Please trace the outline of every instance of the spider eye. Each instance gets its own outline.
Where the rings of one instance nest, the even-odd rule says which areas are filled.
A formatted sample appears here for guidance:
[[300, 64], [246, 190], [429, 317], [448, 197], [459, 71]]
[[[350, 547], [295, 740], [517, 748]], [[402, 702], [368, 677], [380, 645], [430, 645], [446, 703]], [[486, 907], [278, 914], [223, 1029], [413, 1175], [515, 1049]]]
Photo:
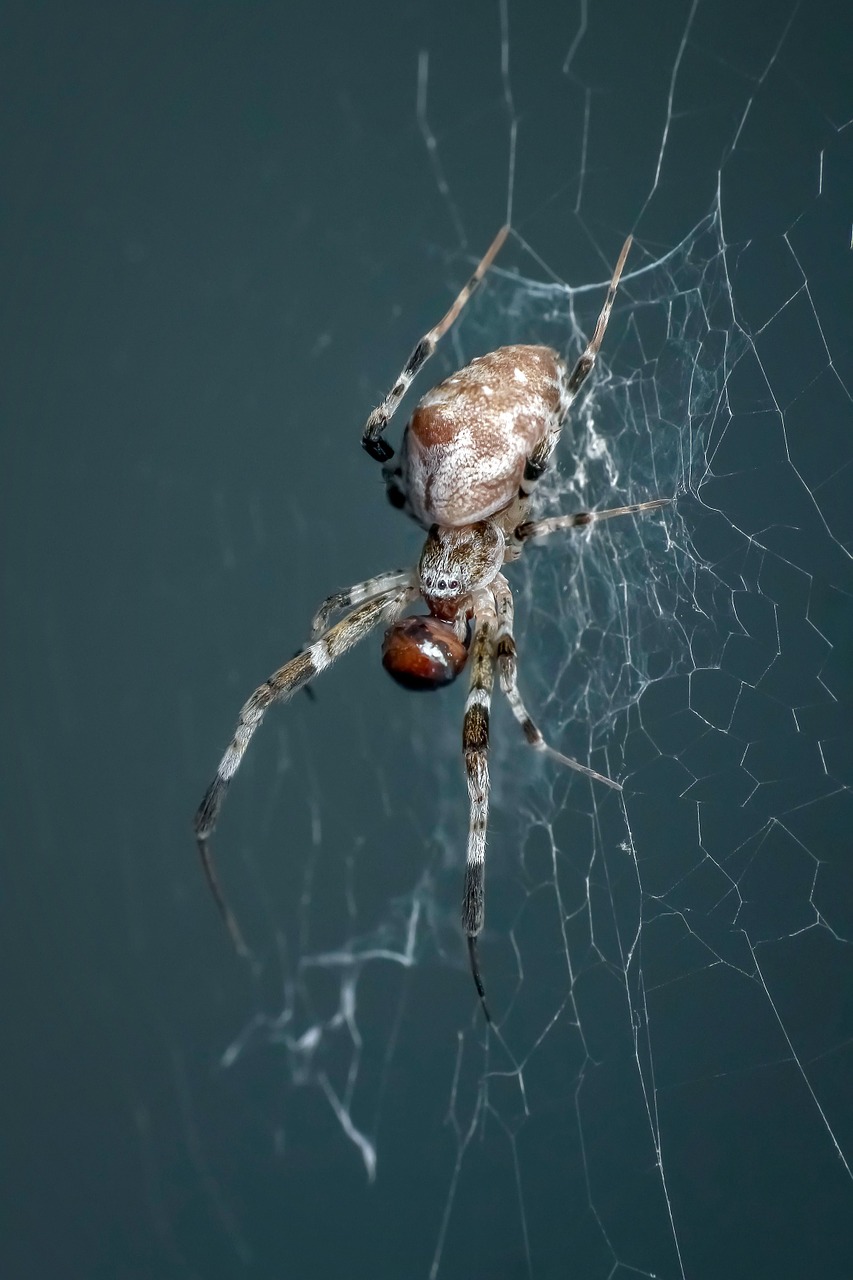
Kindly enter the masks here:
[[455, 680], [465, 666], [468, 655], [467, 644], [460, 640], [450, 625], [432, 616], [411, 616], [401, 620], [386, 631], [382, 648], [382, 660], [385, 670], [402, 686], [410, 690], [434, 690], [445, 686]]

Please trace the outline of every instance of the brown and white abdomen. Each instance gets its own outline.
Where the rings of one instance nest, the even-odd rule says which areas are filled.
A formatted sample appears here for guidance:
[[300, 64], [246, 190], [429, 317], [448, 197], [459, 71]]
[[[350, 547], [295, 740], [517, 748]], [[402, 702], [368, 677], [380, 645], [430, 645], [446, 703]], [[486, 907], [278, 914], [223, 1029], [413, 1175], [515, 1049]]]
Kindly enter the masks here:
[[527, 459], [542, 439], [558, 432], [568, 407], [567, 368], [557, 352], [545, 346], [520, 345], [504, 347], [476, 359], [428, 392], [418, 404], [407, 427], [403, 443], [402, 471], [409, 509], [426, 526], [460, 527], [488, 518], [512, 503], [517, 497]]

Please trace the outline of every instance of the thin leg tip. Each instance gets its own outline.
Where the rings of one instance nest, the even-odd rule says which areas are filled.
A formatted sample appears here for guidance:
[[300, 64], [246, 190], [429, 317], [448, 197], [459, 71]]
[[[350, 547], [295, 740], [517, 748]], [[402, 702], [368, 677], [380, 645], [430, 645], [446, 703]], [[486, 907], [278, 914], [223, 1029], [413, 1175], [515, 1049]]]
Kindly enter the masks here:
[[240, 927], [227, 902], [218, 880], [207, 836], [198, 834], [196, 842], [198, 853], [207, 883], [238, 956], [254, 965], [254, 957], [245, 942]]
[[487, 1024], [492, 1025], [492, 1018], [486, 1000], [484, 986], [480, 975], [476, 935], [468, 934], [467, 942], [472, 975]]

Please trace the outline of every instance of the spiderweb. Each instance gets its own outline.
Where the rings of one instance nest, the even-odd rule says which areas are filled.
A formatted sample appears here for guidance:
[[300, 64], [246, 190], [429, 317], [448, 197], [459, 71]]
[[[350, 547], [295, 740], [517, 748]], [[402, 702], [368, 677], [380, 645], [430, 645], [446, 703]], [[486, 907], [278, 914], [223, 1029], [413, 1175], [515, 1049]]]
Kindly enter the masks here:
[[[419, 53], [411, 125], [445, 240], [412, 236], [451, 296], [508, 207], [515, 235], [416, 391], [477, 353], [511, 341], [544, 341], [575, 355], [591, 331], [623, 233], [636, 235], [600, 362], [566, 432], [540, 500], [541, 514], [672, 497], [665, 511], [551, 539], [512, 568], [522, 689], [537, 721], [554, 745], [623, 783], [621, 795], [541, 763], [526, 747], [496, 693], [483, 969], [496, 1026], [487, 1034], [471, 991], [458, 920], [467, 807], [458, 750], [460, 704], [446, 697], [388, 702], [388, 763], [357, 741], [376, 789], [354, 816], [339, 818], [320, 755], [282, 726], [273, 786], [260, 767], [254, 785], [270, 794], [261, 836], [274, 832], [282, 790], [302, 793], [312, 824], [306, 852], [274, 907], [259, 877], [256, 897], [273, 943], [251, 996], [255, 1006], [220, 1058], [238, 1093], [271, 1056], [284, 1093], [263, 1114], [288, 1151], [337, 1134], [376, 1191], [402, 1178], [415, 1198], [405, 1275], [451, 1276], [474, 1273], [531, 1276], [838, 1274], [851, 1200], [851, 938], [849, 687], [851, 567], [846, 492], [850, 479], [850, 343], [839, 339], [849, 295], [849, 115], [808, 70], [827, 46], [810, 45], [799, 11], [753, 38], [698, 5], [670, 13], [672, 31], [629, 84], [659, 104], [653, 128], [631, 137], [613, 32], [581, 4], [579, 21], [562, 18], [565, 45], [522, 29], [514, 11], [496, 10], [490, 98], [456, 115], [443, 44]], [[404, 299], [389, 340], [375, 333], [362, 407], [370, 409], [420, 331]], [[483, 243], [465, 228], [473, 154], [496, 179]], [[401, 1135], [423, 1184], [393, 1149]], [[791, 145], [771, 159], [771, 139], [787, 129]], [[256, 844], [242, 865], [252, 875], [265, 855]]]

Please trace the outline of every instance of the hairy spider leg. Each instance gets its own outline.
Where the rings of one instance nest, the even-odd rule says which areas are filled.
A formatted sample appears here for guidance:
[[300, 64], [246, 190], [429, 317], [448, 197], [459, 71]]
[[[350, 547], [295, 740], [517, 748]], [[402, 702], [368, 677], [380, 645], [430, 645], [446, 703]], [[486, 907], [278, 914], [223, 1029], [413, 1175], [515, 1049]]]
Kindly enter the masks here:
[[273, 703], [286, 701], [299, 689], [304, 687], [318, 674], [327, 668], [382, 622], [393, 621], [419, 593], [415, 587], [393, 587], [360, 605], [318, 639], [273, 673], [266, 682], [257, 688], [242, 708], [234, 735], [206, 792], [194, 819], [197, 847], [208, 884], [236, 948], [242, 956], [249, 954], [238, 924], [228, 905], [218, 880], [209, 842], [215, 828], [226, 793], [254, 734], [261, 723], [267, 710]]
[[442, 319], [417, 343], [393, 387], [382, 401], [369, 415], [362, 437], [362, 445], [371, 456], [381, 463], [389, 461], [394, 455], [394, 450], [382, 438], [382, 434], [420, 369], [434, 352], [438, 343], [455, 321], [485, 275], [505, 241], [510, 229], [506, 224], [499, 231], [472, 275]]
[[514, 539], [524, 542], [548, 536], [556, 532], [585, 527], [597, 522], [620, 516], [646, 513], [670, 505], [672, 499], [664, 498], [638, 503], [601, 511], [588, 511], [551, 517], [521, 524], [514, 532]]
[[484, 925], [484, 870], [490, 782], [488, 767], [489, 735], [489, 715], [494, 674], [496, 615], [490, 593], [485, 592], [475, 605], [475, 632], [471, 647], [470, 664], [471, 670], [469, 690], [465, 706], [462, 739], [470, 806], [469, 829], [462, 913], [462, 921], [467, 940], [473, 978], [487, 1022], [491, 1022], [478, 962], [476, 940]]
[[596, 323], [592, 338], [578, 359], [571, 373], [567, 377], [560, 408], [561, 414], [558, 426], [540, 441], [526, 462], [521, 485], [521, 496], [528, 497], [547, 469], [560, 437], [562, 429], [572, 405], [595, 363], [610, 317], [618, 286], [633, 239], [630, 235], [624, 243], [612, 275], [606, 298]]
[[552, 747], [546, 740], [528, 713], [517, 686], [517, 653], [513, 630], [514, 612], [514, 601], [510, 587], [503, 575], [499, 575], [491, 585], [495, 601], [498, 622], [496, 642], [496, 651], [500, 686], [509, 703], [514, 716], [523, 731], [526, 741], [535, 749], [555, 760], [559, 763], [611, 788], [621, 791], [621, 784], [567, 756]]
[[624, 243], [612, 275], [605, 302], [599, 315], [593, 335], [587, 347], [578, 360], [569, 379], [569, 392], [574, 398], [593, 367], [607, 327], [618, 287], [627, 257], [634, 239], [630, 234]]
[[332, 613], [350, 608], [387, 591], [405, 586], [415, 585], [417, 574], [410, 568], [387, 571], [355, 584], [343, 591], [330, 595], [320, 606], [312, 619], [309, 636], [309, 642], [313, 643], [328, 630]]

